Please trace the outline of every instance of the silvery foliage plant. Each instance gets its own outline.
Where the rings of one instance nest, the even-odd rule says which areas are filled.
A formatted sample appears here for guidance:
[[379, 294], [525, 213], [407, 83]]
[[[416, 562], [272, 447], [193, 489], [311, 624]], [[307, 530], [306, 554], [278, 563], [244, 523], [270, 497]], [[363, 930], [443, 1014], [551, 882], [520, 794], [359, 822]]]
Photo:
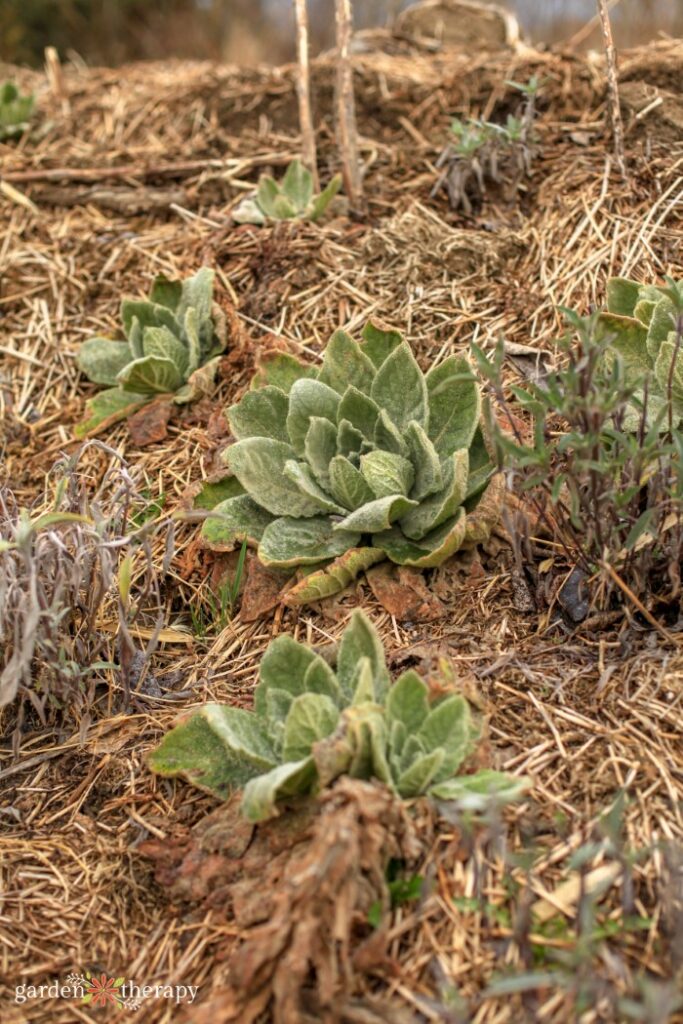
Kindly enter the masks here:
[[224, 314], [213, 300], [214, 271], [204, 268], [185, 281], [173, 281], [161, 276], [156, 279], [148, 300], [124, 299], [120, 307], [125, 341], [94, 336], [82, 345], [77, 359], [80, 370], [93, 382], [108, 387], [87, 402], [89, 416], [76, 429], [77, 436], [85, 436], [115, 423], [159, 395], [171, 395], [177, 404], [189, 402], [205, 393], [214, 379], [219, 357], [226, 345], [227, 333]]
[[14, 83], [7, 81], [0, 85], [0, 142], [20, 136], [26, 129], [33, 114], [35, 102], [33, 94], [21, 94]]
[[242, 492], [217, 505], [202, 530], [208, 545], [225, 550], [245, 539], [257, 548], [261, 563], [282, 569], [336, 560], [331, 571], [310, 575], [299, 592], [302, 601], [330, 595], [371, 564], [387, 558], [400, 565], [425, 568], [438, 566], [465, 544], [484, 539], [498, 513], [498, 501], [486, 500], [493, 468], [482, 434], [480, 390], [467, 359], [453, 354], [424, 374], [400, 333], [368, 323], [361, 344], [339, 329], [327, 345], [321, 369], [301, 365], [289, 355], [275, 356], [241, 400], [227, 410], [235, 442], [223, 455]]
[[281, 184], [268, 175], [262, 175], [255, 193], [243, 199], [232, 212], [232, 218], [236, 223], [262, 225], [270, 221], [302, 219], [316, 222], [324, 215], [330, 203], [340, 189], [342, 180], [340, 175], [335, 175], [321, 193], [314, 195], [314, 185], [312, 173], [297, 159], [288, 166]]
[[639, 283], [625, 278], [616, 277], [607, 282], [607, 311], [600, 314], [598, 322], [601, 333], [610, 336], [612, 350], [619, 353], [622, 359], [627, 383], [636, 388], [632, 411], [625, 426], [638, 429], [644, 409], [647, 426], [659, 418], [663, 431], [683, 421], [683, 352], [681, 348], [683, 337], [683, 283], [667, 278], [665, 287]]
[[379, 637], [365, 614], [356, 610], [342, 636], [334, 667], [320, 654], [283, 634], [270, 644], [261, 661], [253, 711], [210, 703], [171, 731], [149, 758], [152, 769], [165, 776], [180, 776], [222, 800], [235, 789], [243, 789], [242, 811], [249, 820], [259, 821], [277, 814], [279, 800], [317, 792], [342, 775], [379, 780], [405, 799], [427, 794], [443, 800], [458, 800], [465, 809], [477, 810], [518, 798], [528, 785], [527, 780], [488, 769], [462, 777], [456, 774], [476, 746], [480, 733], [467, 700], [453, 689], [438, 685], [433, 692], [414, 670], [407, 670], [392, 685]]

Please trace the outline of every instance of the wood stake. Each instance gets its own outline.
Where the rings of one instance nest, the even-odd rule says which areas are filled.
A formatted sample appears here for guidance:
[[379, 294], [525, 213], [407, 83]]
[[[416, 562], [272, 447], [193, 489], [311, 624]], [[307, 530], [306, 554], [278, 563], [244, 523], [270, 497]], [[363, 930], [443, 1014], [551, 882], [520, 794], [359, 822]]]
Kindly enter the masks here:
[[302, 159], [304, 164], [313, 175], [315, 192], [319, 192], [319, 180], [317, 170], [317, 157], [315, 135], [311, 107], [309, 47], [307, 7], [306, 0], [294, 0], [297, 34], [298, 67], [297, 88], [300, 126], [302, 139]]
[[359, 158], [352, 70], [350, 59], [350, 45], [352, 33], [352, 23], [351, 0], [335, 0], [335, 8], [337, 43], [337, 96], [338, 138], [345, 191], [352, 209], [359, 209], [362, 204], [362, 185]]
[[616, 53], [613, 40], [607, 0], [597, 0], [597, 5], [602, 27], [606, 59], [608, 95], [609, 119], [613, 136], [615, 159], [622, 177], [627, 178], [624, 153], [623, 126], [619, 101], [616, 60]]

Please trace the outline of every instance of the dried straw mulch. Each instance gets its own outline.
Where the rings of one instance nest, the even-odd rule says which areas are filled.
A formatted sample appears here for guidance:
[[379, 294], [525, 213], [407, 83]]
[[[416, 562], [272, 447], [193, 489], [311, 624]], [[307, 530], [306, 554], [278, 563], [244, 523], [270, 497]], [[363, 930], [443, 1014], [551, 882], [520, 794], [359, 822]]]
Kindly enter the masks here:
[[[663, 91], [661, 102], [628, 125], [631, 180], [622, 182], [611, 165], [602, 133], [604, 98], [599, 66], [560, 54], [432, 55], [387, 43], [383, 51], [357, 57], [359, 116], [369, 204], [364, 219], [337, 218], [325, 225], [235, 230], [226, 211], [266, 166], [281, 168], [298, 149], [292, 68], [247, 72], [205, 64], [163, 64], [108, 71], [66, 67], [60, 96], [26, 71], [18, 77], [38, 89], [46, 128], [41, 141], [0, 148], [2, 175], [27, 201], [1, 199], [0, 387], [4, 416], [4, 479], [25, 506], [40, 504], [45, 475], [60, 453], [75, 450], [71, 433], [88, 391], [73, 362], [80, 341], [97, 331], [115, 331], [121, 294], [143, 294], [155, 272], [186, 275], [205, 262], [218, 269], [218, 299], [240, 318], [216, 396], [170, 424], [168, 439], [143, 450], [134, 448], [122, 424], [107, 437], [170, 512], [181, 506], [189, 486], [213, 472], [227, 432], [219, 411], [247, 384], [258, 350], [275, 342], [314, 359], [334, 328], [378, 316], [405, 330], [421, 358], [504, 337], [552, 354], [558, 304], [585, 308], [600, 300], [609, 273], [683, 276], [681, 216], [683, 148], [665, 118], [671, 80], [657, 82], [657, 67], [683, 68], [682, 45], [667, 42], [623, 56], [622, 75]], [[677, 633], [670, 643], [640, 629], [632, 614], [607, 628], [569, 632], [554, 615], [520, 610], [510, 549], [499, 539], [478, 557], [435, 571], [431, 583], [446, 613], [430, 626], [392, 620], [363, 582], [324, 610], [282, 611], [247, 624], [239, 615], [218, 635], [192, 640], [188, 606], [206, 594], [206, 569], [192, 523], [180, 526], [169, 586], [167, 637], [155, 659], [155, 673], [176, 672], [185, 697], [137, 695], [129, 708], [94, 722], [81, 742], [77, 723], [26, 732], [18, 756], [0, 749], [2, 800], [0, 943], [3, 1021], [68, 1022], [101, 1019], [103, 1011], [48, 998], [15, 1005], [16, 984], [39, 984], [89, 967], [151, 984], [194, 984], [207, 1001], [240, 943], [240, 927], [223, 906], [198, 911], [172, 900], [136, 848], [143, 841], [181, 842], [213, 804], [187, 787], [160, 782], [146, 768], [145, 755], [181, 710], [211, 699], [249, 703], [256, 663], [270, 639], [282, 630], [317, 643], [337, 636], [351, 607], [362, 603], [381, 630], [394, 668], [448, 653], [458, 675], [490, 712], [490, 758], [496, 766], [534, 776], [531, 798], [506, 816], [505, 831], [464, 833], [443, 819], [415, 862], [427, 883], [423, 898], [393, 912], [385, 962], [355, 977], [356, 1019], [458, 1020], [451, 995], [476, 1000], [496, 969], [531, 964], [517, 918], [492, 914], [490, 906], [509, 907], [505, 855], [534, 847], [534, 869], [513, 871], [530, 898], [556, 908], [565, 928], [536, 940], [565, 953], [574, 948], [578, 894], [556, 889], [574, 878], [569, 861], [621, 789], [628, 795], [622, 822], [627, 843], [640, 848], [683, 839], [683, 754], [680, 741], [683, 658]], [[429, 196], [449, 114], [504, 114], [505, 79], [525, 80], [533, 71], [546, 78], [539, 122], [541, 151], [518, 203], [491, 196], [475, 219], [465, 223]], [[585, 1023], [616, 1020], [612, 994], [630, 990], [632, 976], [644, 970], [664, 979], [680, 968], [670, 911], [681, 903], [680, 881], [662, 845], [634, 865], [632, 911], [647, 920], [640, 932], [621, 928], [624, 876], [611, 876], [599, 913], [618, 925], [590, 964], [606, 991], [580, 1018]], [[476, 1022], [579, 1019], [568, 995], [542, 983], [529, 994], [472, 1002]], [[332, 67], [321, 59], [314, 70], [323, 166], [336, 169], [331, 115]], [[138, 1016], [154, 1024], [181, 1019], [179, 1008], [162, 999], [146, 1003]], [[94, 480], [103, 470], [101, 453], [86, 460]], [[606, 865], [598, 855], [586, 865], [591, 872]]]

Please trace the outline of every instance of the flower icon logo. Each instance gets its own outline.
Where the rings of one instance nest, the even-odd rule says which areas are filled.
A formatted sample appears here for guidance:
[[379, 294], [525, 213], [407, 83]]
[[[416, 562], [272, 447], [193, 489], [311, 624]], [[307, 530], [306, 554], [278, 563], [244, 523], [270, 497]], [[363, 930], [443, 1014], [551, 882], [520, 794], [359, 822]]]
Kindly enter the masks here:
[[125, 1006], [119, 991], [126, 980], [122, 977], [114, 979], [103, 973], [98, 976], [92, 976], [88, 970], [86, 976], [88, 982], [85, 995], [81, 1003], [97, 1006], [113, 1005], [120, 1009]]

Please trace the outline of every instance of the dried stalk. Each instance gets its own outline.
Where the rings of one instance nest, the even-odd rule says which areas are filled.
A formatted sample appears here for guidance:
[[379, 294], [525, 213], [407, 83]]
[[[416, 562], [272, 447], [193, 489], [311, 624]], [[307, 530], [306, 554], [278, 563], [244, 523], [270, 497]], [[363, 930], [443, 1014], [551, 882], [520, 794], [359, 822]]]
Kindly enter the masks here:
[[626, 171], [624, 153], [623, 128], [619, 100], [616, 61], [616, 53], [613, 40], [607, 0], [597, 0], [598, 12], [601, 20], [605, 50], [607, 74], [609, 119], [613, 136], [615, 159], [622, 177], [626, 178]]
[[335, 0], [335, 10], [337, 45], [337, 90], [338, 138], [345, 190], [351, 207], [358, 209], [362, 203], [362, 185], [360, 169], [353, 85], [353, 75], [350, 59], [350, 46], [352, 31], [351, 0]]
[[306, 0], [294, 0], [297, 34], [298, 67], [297, 86], [300, 125], [302, 140], [302, 161], [313, 175], [315, 192], [319, 192], [319, 180], [317, 170], [317, 159], [315, 135], [311, 107], [309, 49], [308, 22]]

